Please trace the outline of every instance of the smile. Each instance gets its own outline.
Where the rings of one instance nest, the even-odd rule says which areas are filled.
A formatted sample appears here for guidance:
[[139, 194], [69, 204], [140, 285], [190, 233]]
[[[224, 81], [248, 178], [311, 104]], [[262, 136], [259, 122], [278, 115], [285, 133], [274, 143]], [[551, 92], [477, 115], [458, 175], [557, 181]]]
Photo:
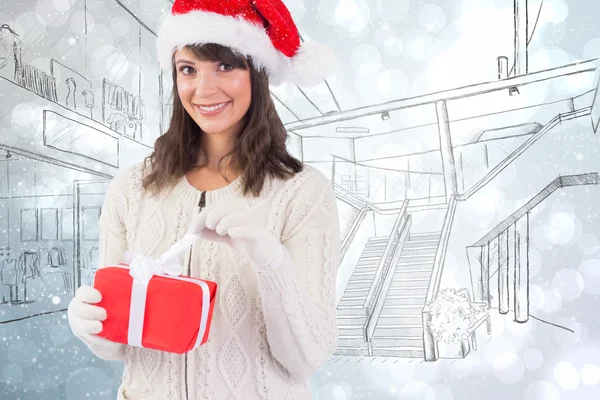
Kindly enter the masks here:
[[229, 105], [229, 101], [227, 102], [226, 102], [218, 104], [211, 106], [206, 106], [196, 105], [200, 110], [206, 112], [210, 112], [215, 111], [221, 109], [227, 105], [228, 103]]

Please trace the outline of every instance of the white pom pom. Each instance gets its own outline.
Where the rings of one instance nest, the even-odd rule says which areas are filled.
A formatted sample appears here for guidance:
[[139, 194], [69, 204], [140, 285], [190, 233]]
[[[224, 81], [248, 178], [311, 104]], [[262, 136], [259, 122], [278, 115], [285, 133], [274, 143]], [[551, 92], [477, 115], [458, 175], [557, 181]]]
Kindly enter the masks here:
[[299, 86], [313, 86], [320, 83], [326, 78], [330, 76], [335, 70], [335, 66], [336, 58], [333, 50], [328, 47], [313, 41], [302, 43], [301, 47], [291, 61], [286, 72], [284, 80], [297, 84]]

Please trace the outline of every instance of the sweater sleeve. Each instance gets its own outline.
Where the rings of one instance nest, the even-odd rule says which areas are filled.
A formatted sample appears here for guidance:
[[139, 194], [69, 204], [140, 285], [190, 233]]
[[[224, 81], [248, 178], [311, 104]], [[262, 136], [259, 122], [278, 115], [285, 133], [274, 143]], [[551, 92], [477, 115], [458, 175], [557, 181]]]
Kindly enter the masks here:
[[305, 182], [297, 184], [287, 195], [292, 196], [282, 234], [282, 242], [285, 254], [283, 263], [276, 270], [264, 273], [258, 272], [259, 285], [261, 289], [268, 343], [273, 356], [295, 379], [305, 380], [322, 366], [333, 353], [338, 344], [338, 330], [336, 316], [335, 298], [336, 278], [340, 255], [340, 237], [337, 205], [331, 184], [320, 172], [314, 170]]
[[[118, 172], [108, 185], [98, 223], [99, 239], [99, 265], [93, 267], [98, 269], [121, 262], [127, 249], [126, 229], [126, 222], [129, 199], [128, 192], [131, 169], [126, 169]], [[92, 340], [85, 337], [80, 338], [97, 357], [107, 360], [124, 360], [126, 345], [113, 342], [97, 337]]]
[[98, 223], [99, 237], [99, 265], [95, 268], [101, 268], [108, 265], [113, 265], [123, 261], [124, 254], [127, 250], [127, 229], [126, 224], [129, 201], [128, 189], [130, 186], [129, 182], [132, 171], [128, 169], [118, 172], [109, 184], [105, 195], [103, 205]]

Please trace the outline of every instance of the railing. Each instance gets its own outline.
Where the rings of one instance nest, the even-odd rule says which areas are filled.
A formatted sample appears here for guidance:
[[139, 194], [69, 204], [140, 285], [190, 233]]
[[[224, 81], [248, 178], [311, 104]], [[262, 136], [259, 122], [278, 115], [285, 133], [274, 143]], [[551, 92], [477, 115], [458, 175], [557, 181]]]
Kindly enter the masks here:
[[[346, 184], [373, 201], [378, 203], [393, 202], [400, 202], [406, 199], [430, 199], [444, 195], [443, 172], [396, 169], [388, 167], [382, 167], [345, 158], [338, 155], [332, 155], [333, 163], [333, 172], [332, 181], [339, 185]], [[359, 187], [360, 183], [365, 187]]]
[[457, 200], [456, 196], [452, 195], [450, 200], [442, 228], [440, 239], [434, 260], [433, 269], [428, 288], [425, 304], [422, 313], [424, 348], [424, 357], [426, 361], [433, 361], [437, 360], [437, 344], [429, 327], [429, 323], [431, 316], [429, 306], [437, 294], [442, 277], [443, 265], [447, 250], [452, 225], [455, 213]]
[[491, 230], [491, 231], [471, 246], [469, 247], [481, 247], [487, 245], [510, 226], [548, 197], [556, 190], [565, 187], [587, 185], [596, 185], [600, 184], [600, 177], [598, 172], [570, 175], [560, 176], [555, 179], [541, 191], [525, 204]]
[[367, 318], [367, 323], [365, 323], [365, 341], [366, 339], [366, 327], [373, 310], [374, 302], [382, 284], [391, 263], [394, 254], [392, 253], [399, 242], [402, 232], [401, 228], [403, 228], [407, 213], [408, 201], [405, 200], [400, 210], [393, 226], [383, 254], [378, 266], [375, 276], [365, 300], [364, 307]]
[[361, 208], [350, 229], [343, 239], [341, 246], [341, 251], [340, 260], [343, 260], [345, 254], [357, 233], [360, 226], [367, 214], [370, 208], [366, 207]]
[[514, 321], [524, 323], [529, 319], [529, 266], [528, 261], [529, 213], [539, 204], [550, 196], [558, 189], [570, 186], [591, 185], [600, 185], [600, 178], [597, 172], [566, 176], [561, 176], [555, 179], [541, 191], [530, 199], [527, 203], [514, 212], [488, 232], [483, 238], [467, 248], [471, 276], [475, 300], [484, 302], [489, 310], [491, 306], [490, 283], [490, 270], [492, 266], [492, 259], [496, 259], [493, 268], [497, 267], [498, 283], [497, 287], [499, 310], [500, 314], [506, 314], [510, 311], [509, 292], [509, 286], [513, 285], [514, 315]]
[[411, 224], [411, 216], [405, 213], [400, 215], [400, 227], [394, 232], [398, 232], [398, 241], [394, 240], [393, 245], [394, 251], [387, 268], [381, 287], [377, 292], [371, 314], [367, 316], [367, 321], [365, 327], [365, 341], [370, 343], [372, 338], [388, 292], [392, 282], [397, 265], [407, 239]]
[[343, 187], [333, 182], [332, 183], [335, 194], [339, 196], [345, 201], [350, 204], [358, 208], [368, 207], [371, 210], [379, 214], [384, 215], [393, 215], [398, 213], [399, 209], [398, 205], [390, 205], [390, 208], [385, 208], [381, 207], [381, 204], [377, 205], [365, 199], [355, 195], [355, 194]]
[[591, 107], [587, 107], [577, 110], [559, 114], [547, 123], [543, 128], [528, 139], [507, 157], [497, 165], [472, 187], [464, 193], [458, 195], [458, 200], [462, 201], [469, 198], [488, 183], [533, 144], [561, 122], [567, 120], [587, 115], [591, 113]]

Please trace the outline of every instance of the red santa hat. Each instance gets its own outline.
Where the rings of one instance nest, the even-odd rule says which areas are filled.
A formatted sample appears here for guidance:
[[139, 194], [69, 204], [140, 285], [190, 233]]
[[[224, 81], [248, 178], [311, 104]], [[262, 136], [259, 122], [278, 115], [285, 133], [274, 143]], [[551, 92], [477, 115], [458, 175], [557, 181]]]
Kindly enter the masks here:
[[214, 43], [229, 47], [242, 54], [252, 57], [254, 65], [257, 69], [264, 68], [268, 74], [270, 83], [276, 85], [286, 81], [302, 86], [311, 86], [320, 82], [333, 72], [335, 60], [332, 50], [314, 41], [301, 42], [298, 30], [288, 10], [281, 0], [175, 0], [170, 14], [165, 17], [160, 26], [158, 33], [157, 50], [161, 68], [171, 69], [173, 52], [187, 45], [206, 43]]

